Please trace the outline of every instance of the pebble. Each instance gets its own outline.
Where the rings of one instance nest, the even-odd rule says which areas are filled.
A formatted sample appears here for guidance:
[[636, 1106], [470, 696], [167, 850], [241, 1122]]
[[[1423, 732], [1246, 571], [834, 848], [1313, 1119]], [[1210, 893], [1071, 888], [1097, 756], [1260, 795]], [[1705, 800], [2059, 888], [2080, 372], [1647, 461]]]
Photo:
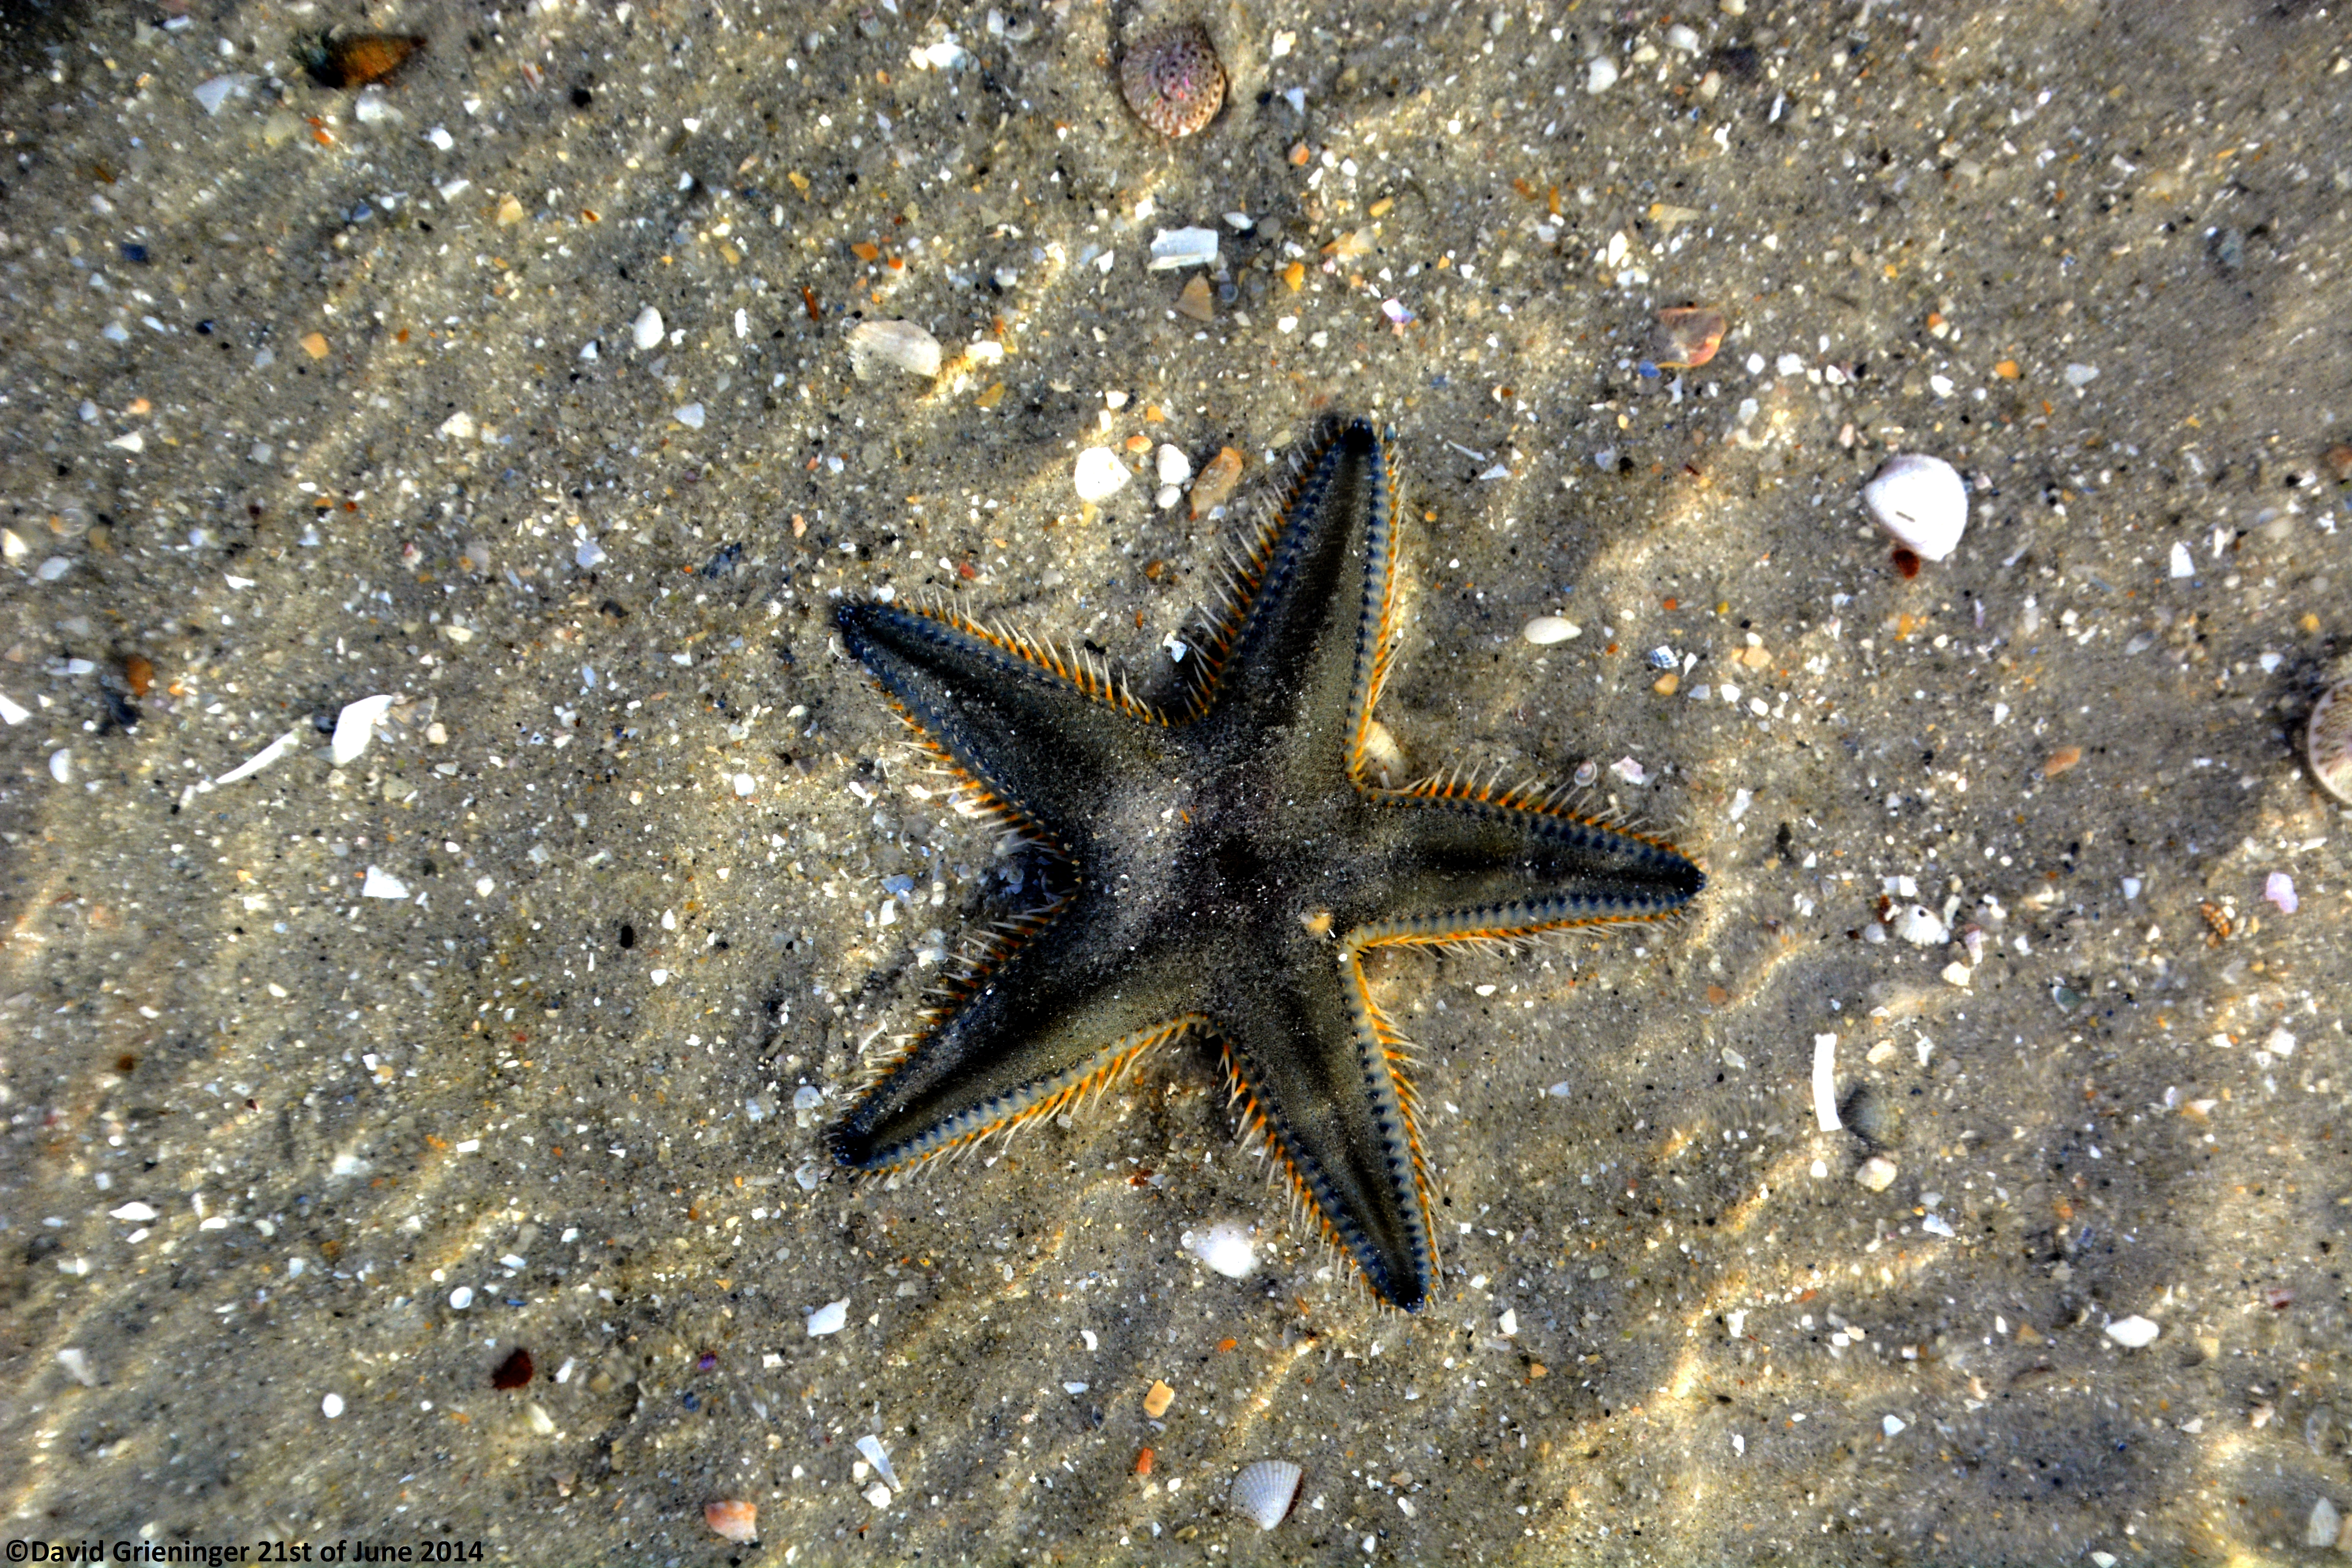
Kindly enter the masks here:
[[1096, 447], [1084, 449], [1078, 454], [1074, 471], [1075, 487], [1081, 500], [1091, 503], [1103, 501], [1125, 488], [1133, 476], [1115, 452], [1106, 447]]
[[1190, 459], [1181, 450], [1171, 444], [1162, 443], [1156, 455], [1156, 472], [1162, 485], [1181, 485], [1192, 477], [1193, 470]]
[[1940, 562], [1948, 558], [1959, 542], [1968, 520], [1967, 487], [1957, 470], [1940, 458], [1918, 454], [1900, 454], [1889, 458], [1864, 489], [1863, 499], [1873, 518], [1885, 531], [1927, 561]]
[[823, 1337], [838, 1332], [845, 1326], [849, 1298], [844, 1298], [826, 1304], [809, 1313], [806, 1321], [806, 1332], [809, 1337]]
[[1881, 1419], [1882, 1433], [1885, 1437], [1892, 1438], [1906, 1429], [1908, 1424], [1897, 1415], [1889, 1413]]
[[2284, 914], [2294, 914], [2299, 907], [2299, 899], [2293, 877], [2286, 873], [2274, 871], [2267, 875], [2263, 896]]
[[1549, 646], [1580, 637], [1580, 627], [1575, 623], [1559, 616], [1543, 616], [1531, 618], [1523, 627], [1522, 635], [1526, 641], [1536, 646]]
[[2315, 779], [2331, 796], [2347, 805], [2352, 805], [2352, 679], [2331, 686], [2315, 704], [2306, 731], [2305, 753]]
[[1177, 312], [1195, 321], [1206, 323], [1214, 319], [1214, 304], [1212, 292], [1204, 274], [1196, 273], [1185, 286], [1174, 304]]
[[1174, 1399], [1174, 1389], [1163, 1381], [1155, 1380], [1144, 1398], [1143, 1408], [1148, 1417], [1156, 1420], [1165, 1415]]
[[1885, 1192], [1893, 1183], [1900, 1173], [1895, 1163], [1883, 1156], [1874, 1155], [1864, 1161], [1856, 1172], [1855, 1181], [1868, 1190], [1874, 1192]]
[[152, 1221], [158, 1217], [158, 1212], [151, 1205], [143, 1202], [132, 1201], [109, 1212], [110, 1217], [129, 1223], [143, 1223]]
[[344, 1400], [339, 1394], [329, 1393], [321, 1399], [321, 1408], [323, 1415], [329, 1420], [339, 1418], [345, 1409]]
[[640, 351], [650, 352], [660, 345], [666, 335], [666, 327], [662, 312], [656, 308], [647, 305], [633, 322], [632, 331], [633, 341]]
[[861, 1494], [870, 1506], [878, 1510], [887, 1509], [893, 1500], [890, 1489], [878, 1480]]
[[913, 322], [903, 321], [878, 321], [861, 323], [847, 335], [853, 372], [860, 381], [874, 381], [882, 368], [895, 369], [918, 377], [936, 377], [942, 363], [941, 344], [931, 333]]
[[2305, 1542], [2307, 1547], [2323, 1549], [2336, 1544], [2341, 1526], [2339, 1511], [2329, 1499], [2323, 1497], [2315, 1501], [2307, 1520]]
[[1191, 517], [1197, 519], [1224, 504], [1237, 488], [1243, 470], [1243, 459], [1236, 448], [1225, 447], [1202, 468], [1191, 491]]
[[454, 1289], [448, 1296], [448, 1304], [453, 1310], [462, 1311], [467, 1310], [472, 1303], [475, 1292], [470, 1286], [460, 1286]]
[[1588, 61], [1586, 89], [1589, 94], [1598, 95], [1611, 89], [1619, 79], [1620, 70], [1614, 60], [1605, 55], [1594, 57]]
[[672, 412], [677, 422], [692, 429], [699, 429], [703, 427], [706, 416], [704, 405], [699, 402], [693, 402], [679, 406]]
[[72, 767], [72, 755], [69, 750], [61, 748], [52, 752], [47, 761], [48, 770], [55, 782], [62, 784], [70, 782]]
[[10, 727], [19, 725], [31, 716], [30, 711], [16, 702], [5, 693], [0, 693], [0, 721]]
[[2109, 1321], [2105, 1326], [2105, 1331], [2109, 1337], [2126, 1348], [2138, 1349], [2152, 1343], [2160, 1336], [2161, 1330], [2158, 1324], [2137, 1314]]
[[233, 73], [215, 77], [206, 80], [194, 89], [194, 96], [208, 116], [216, 116], [228, 98], [242, 88], [247, 79], [241, 75]]
[[593, 570], [604, 563], [608, 557], [606, 552], [595, 540], [582, 540], [575, 549], [575, 563], [581, 570]]
[[71, 563], [67, 557], [53, 556], [44, 560], [34, 574], [39, 582], [55, 583], [64, 576], [70, 568]]
[[355, 760], [366, 751], [373, 738], [375, 728], [385, 717], [394, 700], [391, 694], [380, 694], [368, 697], [346, 705], [340, 711], [331, 743], [331, 758], [334, 766], [341, 767]]
[[2168, 571], [2170, 577], [2176, 580], [2192, 578], [2196, 570], [2193, 558], [2185, 542], [2175, 542], [2169, 549]]

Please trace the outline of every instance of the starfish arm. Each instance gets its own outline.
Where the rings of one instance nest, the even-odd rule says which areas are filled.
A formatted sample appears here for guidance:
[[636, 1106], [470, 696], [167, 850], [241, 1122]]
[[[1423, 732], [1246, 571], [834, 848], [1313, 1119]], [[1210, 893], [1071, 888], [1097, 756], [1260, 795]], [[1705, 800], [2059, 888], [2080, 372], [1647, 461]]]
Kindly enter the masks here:
[[869, 671], [930, 743], [1007, 805], [1061, 837], [1066, 849], [1101, 804], [1087, 784], [1144, 763], [1164, 766], [1165, 729], [1157, 711], [1131, 695], [1104, 669], [1045, 644], [988, 629], [958, 616], [869, 601], [839, 605], [835, 616], [845, 647]]
[[865, 1170], [888, 1169], [930, 1156], [1026, 1120], [1053, 1113], [1122, 1074], [1147, 1048], [1180, 1036], [1195, 1019], [1185, 1011], [1187, 957], [1174, 943], [1114, 948], [1100, 938], [1109, 921], [1092, 889], [1082, 889], [1040, 931], [973, 981], [957, 1008], [881, 1072], [829, 1134], [831, 1150], [839, 1164]]
[[1340, 768], [1359, 766], [1366, 723], [1393, 647], [1396, 476], [1392, 454], [1367, 422], [1358, 420], [1337, 429], [1300, 468], [1295, 483], [1243, 562], [1228, 612], [1213, 630], [1193, 707], [1195, 719], [1214, 710], [1226, 731], [1270, 738], [1274, 771], [1299, 781], [1337, 779]]
[[1461, 786], [1426, 792], [1382, 791], [1375, 795], [1386, 867], [1381, 910], [1348, 934], [1357, 946], [1515, 936], [1572, 926], [1665, 919], [1689, 904], [1706, 886], [1705, 873], [1672, 844], [1542, 804], [1540, 798]]
[[1343, 1248], [1381, 1299], [1407, 1310], [1419, 1310], [1431, 1286], [1434, 1256], [1425, 1181], [1411, 1110], [1411, 1091], [1398, 1067], [1402, 1045], [1372, 1003], [1354, 950], [1328, 949], [1336, 962], [1287, 967], [1256, 978], [1248, 1005], [1218, 1008], [1212, 1027], [1223, 1042], [1226, 1069], [1244, 1108], [1244, 1130], [1262, 1135], [1328, 1237]]

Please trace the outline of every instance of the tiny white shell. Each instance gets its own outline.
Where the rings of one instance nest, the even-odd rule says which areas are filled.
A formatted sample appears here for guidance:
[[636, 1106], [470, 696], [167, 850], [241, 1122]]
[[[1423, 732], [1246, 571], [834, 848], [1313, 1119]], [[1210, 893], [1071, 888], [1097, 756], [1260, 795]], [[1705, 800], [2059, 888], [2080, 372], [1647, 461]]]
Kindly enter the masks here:
[[1118, 493], [1130, 481], [1132, 475], [1116, 453], [1106, 447], [1095, 447], [1083, 449], [1077, 457], [1074, 470], [1074, 484], [1080, 500], [1088, 502], [1100, 502]]
[[2306, 755], [2315, 779], [2328, 793], [2346, 805], [2352, 805], [2352, 680], [2331, 686], [2313, 708], [2306, 732]]
[[894, 369], [914, 376], [927, 378], [938, 375], [942, 361], [942, 349], [938, 338], [912, 321], [892, 320], [863, 321], [847, 334], [853, 374], [863, 383], [878, 379], [883, 369]]
[[1580, 629], [1576, 624], [1562, 617], [1549, 616], [1539, 616], [1529, 620], [1523, 628], [1522, 635], [1526, 641], [1536, 646], [1549, 646], [1580, 636]]
[[1255, 1520], [1263, 1531], [1273, 1531], [1289, 1510], [1301, 1481], [1302, 1470], [1297, 1463], [1281, 1460], [1259, 1460], [1244, 1467], [1236, 1474], [1230, 1491], [1233, 1508]]
[[2151, 1343], [2161, 1334], [2160, 1325], [2137, 1314], [2109, 1321], [2105, 1328], [2108, 1336], [2127, 1348], [2143, 1348]]
[[1862, 499], [1880, 528], [1927, 561], [1942, 562], [1956, 549], [1966, 526], [1968, 512], [1967, 488], [1958, 472], [1942, 459], [1919, 454], [1899, 454], [1888, 459], [1864, 489]]

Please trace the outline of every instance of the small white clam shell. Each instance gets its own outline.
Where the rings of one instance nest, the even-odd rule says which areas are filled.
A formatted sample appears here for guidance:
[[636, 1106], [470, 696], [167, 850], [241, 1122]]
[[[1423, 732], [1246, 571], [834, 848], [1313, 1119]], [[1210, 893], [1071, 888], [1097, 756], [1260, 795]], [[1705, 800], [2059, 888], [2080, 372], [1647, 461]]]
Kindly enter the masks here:
[[1889, 458], [1863, 489], [1864, 503], [1882, 530], [1927, 561], [1942, 562], [1956, 549], [1967, 524], [1968, 499], [1965, 482], [1949, 464], [1937, 458], [1916, 454], [1899, 454]]
[[1232, 1507], [1253, 1519], [1264, 1531], [1275, 1529], [1290, 1510], [1303, 1476], [1300, 1465], [1286, 1460], [1260, 1460], [1244, 1467], [1234, 1477], [1231, 1490]]
[[2352, 805], [2352, 681], [2342, 681], [2329, 688], [2318, 700], [2312, 712], [2306, 732], [2306, 755], [2315, 779], [2328, 793], [2346, 805]]

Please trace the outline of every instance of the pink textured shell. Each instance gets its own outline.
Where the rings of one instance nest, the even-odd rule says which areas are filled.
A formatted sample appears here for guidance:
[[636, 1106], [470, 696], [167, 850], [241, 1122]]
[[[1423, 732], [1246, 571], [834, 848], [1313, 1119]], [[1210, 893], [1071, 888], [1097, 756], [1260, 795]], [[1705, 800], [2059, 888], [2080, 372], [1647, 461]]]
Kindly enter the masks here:
[[1123, 94], [1131, 110], [1150, 128], [1171, 137], [1189, 136], [1207, 125], [1222, 106], [1226, 80], [1207, 33], [1196, 25], [1183, 25], [1154, 32], [1137, 40], [1127, 51], [1119, 70]]

